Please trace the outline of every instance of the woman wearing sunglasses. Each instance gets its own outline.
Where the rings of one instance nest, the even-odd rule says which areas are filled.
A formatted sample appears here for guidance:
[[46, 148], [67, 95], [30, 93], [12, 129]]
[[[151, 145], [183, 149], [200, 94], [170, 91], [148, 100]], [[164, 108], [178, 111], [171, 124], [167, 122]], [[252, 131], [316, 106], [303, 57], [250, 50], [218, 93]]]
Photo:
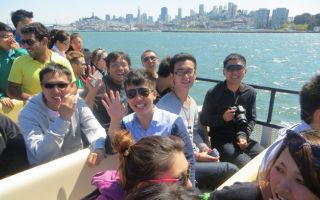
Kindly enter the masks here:
[[319, 131], [310, 130], [299, 134], [289, 130], [280, 148], [268, 164], [265, 170], [259, 173], [258, 184], [250, 183], [237, 183], [232, 186], [223, 188], [222, 190], [213, 192], [211, 195], [210, 199], [222, 199], [226, 200], [231, 199], [261, 199], [266, 200], [270, 199], [275, 200], [320, 200], [320, 135]]
[[152, 136], [143, 138], [134, 144], [134, 141], [130, 132], [125, 130], [120, 130], [115, 132], [114, 138], [112, 145], [115, 151], [119, 153], [119, 166], [118, 171], [109, 171], [101, 172], [95, 175], [92, 180], [92, 184], [98, 188], [100, 196], [97, 199], [115, 199], [120, 200], [125, 198], [127, 192], [132, 192], [139, 188], [147, 185], [160, 183], [169, 184], [179, 184], [183, 186], [191, 185], [188, 178], [188, 163], [184, 155], [184, 143], [180, 138], [173, 136], [166, 137], [160, 136]]

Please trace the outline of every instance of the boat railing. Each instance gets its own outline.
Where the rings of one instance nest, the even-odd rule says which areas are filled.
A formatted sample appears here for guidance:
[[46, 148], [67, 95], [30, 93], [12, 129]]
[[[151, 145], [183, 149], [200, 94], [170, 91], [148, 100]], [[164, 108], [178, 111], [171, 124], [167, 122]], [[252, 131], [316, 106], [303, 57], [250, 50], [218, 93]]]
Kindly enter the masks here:
[[[275, 97], [277, 93], [291, 94], [295, 95], [299, 95], [299, 91], [290, 90], [271, 87], [261, 86], [260, 85], [248, 84], [249, 85], [258, 90], [262, 90], [267, 91], [270, 93], [269, 105], [268, 108], [267, 117], [265, 121], [259, 120], [256, 121], [257, 124], [262, 126], [261, 136], [260, 141], [261, 144], [266, 147], [270, 145], [273, 139], [272, 138], [272, 133], [276, 130], [283, 128], [282, 126], [274, 123], [272, 123], [272, 119], [274, 108]], [[217, 83], [222, 82], [221, 80], [210, 79], [208, 78], [197, 77], [196, 79], [197, 81], [201, 81]]]

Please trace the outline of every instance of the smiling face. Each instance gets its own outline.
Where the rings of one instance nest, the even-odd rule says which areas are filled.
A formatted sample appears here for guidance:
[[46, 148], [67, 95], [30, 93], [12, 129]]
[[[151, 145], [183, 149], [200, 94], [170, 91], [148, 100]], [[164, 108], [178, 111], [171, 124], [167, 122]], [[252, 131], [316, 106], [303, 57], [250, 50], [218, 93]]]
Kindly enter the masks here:
[[270, 185], [273, 198], [284, 200], [319, 200], [319, 198], [314, 195], [307, 187], [304, 182], [303, 178], [295, 162], [290, 154], [288, 149], [286, 147], [278, 158], [275, 163], [272, 167], [270, 173]]
[[23, 34], [21, 37], [22, 44], [25, 49], [27, 49], [29, 56], [37, 60], [42, 57], [42, 55], [46, 52], [48, 41], [49, 40], [45, 37], [40, 41], [37, 39], [33, 33], [28, 33], [30, 34]]
[[190, 60], [184, 60], [186, 61], [181, 61], [176, 63], [174, 66], [174, 71], [173, 75], [174, 83], [174, 89], [179, 91], [184, 90], [187, 92], [189, 91], [192, 86], [194, 82], [196, 77], [195, 72], [195, 64]]
[[[59, 109], [62, 99], [68, 92], [70, 88], [69, 80], [68, 79], [67, 75], [63, 74], [55, 73], [49, 73], [44, 75], [41, 85], [44, 98], [47, 105], [51, 110], [55, 110], [56, 111]], [[54, 85], [54, 87], [47, 87], [51, 85], [51, 86]]]
[[114, 61], [111, 61], [109, 65], [108, 67], [107, 65], [107, 70], [109, 75], [113, 82], [114, 82], [119, 85], [121, 85], [123, 82], [125, 78], [129, 71], [129, 65], [127, 61], [121, 57], [117, 57], [119, 58]]
[[[153, 102], [155, 99], [157, 94], [155, 90], [146, 84], [141, 84], [143, 85], [134, 86], [136, 85], [128, 85], [126, 88], [127, 97], [127, 101], [130, 106], [134, 112], [136, 112], [137, 115], [142, 115], [146, 114], [153, 113]], [[139, 89], [139, 88], [144, 88], [144, 90], [147, 89], [149, 93], [149, 95], [147, 95], [139, 94]], [[132, 90], [135, 90], [137, 94], [132, 98], [129, 98], [128, 95]], [[142, 90], [140, 89], [140, 90], [141, 92]]]
[[229, 71], [228, 66], [235, 65], [240, 65], [244, 66], [244, 64], [242, 60], [230, 60], [226, 65], [226, 66], [223, 71], [224, 75], [226, 79], [227, 83], [235, 85], [240, 84], [245, 75], [247, 71], [248, 70], [244, 67], [238, 70], [230, 70]]
[[1, 49], [7, 52], [11, 49], [12, 44], [15, 43], [15, 40], [12, 32], [6, 31], [0, 31], [0, 49]]
[[152, 74], [156, 73], [157, 67], [157, 66], [159, 62], [157, 55], [153, 52], [148, 52], [144, 53], [142, 60], [143, 67], [150, 73]]

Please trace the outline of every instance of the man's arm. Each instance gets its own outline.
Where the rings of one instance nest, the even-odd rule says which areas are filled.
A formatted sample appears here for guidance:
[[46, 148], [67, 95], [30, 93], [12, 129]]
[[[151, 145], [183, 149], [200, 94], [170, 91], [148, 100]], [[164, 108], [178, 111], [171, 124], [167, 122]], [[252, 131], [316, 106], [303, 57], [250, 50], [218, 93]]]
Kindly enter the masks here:
[[217, 97], [214, 98], [215, 95], [221, 96], [217, 94], [219, 91], [216, 90], [216, 88], [213, 89], [210, 89], [207, 93], [205, 97], [203, 105], [202, 110], [199, 115], [200, 121], [202, 125], [207, 126], [220, 126], [225, 125], [225, 122], [223, 118], [223, 114], [216, 114], [214, 113], [216, 109], [217, 103]]
[[256, 91], [252, 91], [252, 94], [251, 94], [249, 99], [247, 99], [248, 103], [246, 104], [248, 105], [246, 109], [246, 115], [248, 122], [248, 124], [240, 128], [239, 132], [237, 134], [237, 139], [242, 138], [246, 138], [244, 139], [248, 140], [253, 130], [256, 123]]
[[40, 164], [49, 161], [53, 159], [58, 155], [63, 144], [64, 138], [68, 131], [69, 131], [70, 123], [69, 121], [66, 121], [59, 117], [54, 122], [50, 124], [47, 130], [42, 129], [39, 123], [39, 119], [35, 118], [30, 115], [32, 115], [31, 110], [25, 110], [20, 114], [19, 119], [19, 126], [21, 127], [21, 131], [24, 137], [25, 142], [27, 151], [32, 155], [28, 157], [30, 164]]
[[10, 98], [14, 99], [23, 100], [21, 101], [26, 101], [33, 95], [27, 94], [29, 93], [22, 92], [22, 85], [20, 84], [14, 83], [9, 81], [8, 84], [7, 93]]

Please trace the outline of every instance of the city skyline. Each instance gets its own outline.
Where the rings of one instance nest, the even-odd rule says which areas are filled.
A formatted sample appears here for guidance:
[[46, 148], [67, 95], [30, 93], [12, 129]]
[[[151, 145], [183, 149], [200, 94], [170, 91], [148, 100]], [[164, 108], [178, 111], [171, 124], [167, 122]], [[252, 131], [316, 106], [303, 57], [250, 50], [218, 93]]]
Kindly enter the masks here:
[[[246, 10], [250, 11], [257, 10], [260, 8], [266, 8], [271, 10], [284, 7], [289, 9], [289, 16], [295, 16], [307, 12], [311, 14], [315, 14], [320, 13], [320, 9], [317, 6], [317, 0], [306, 0], [302, 2], [299, 0], [288, 0], [266, 1], [258, 0], [254, 2], [250, 0], [212, 0], [194, 1], [190, 0], [178, 1], [171, 1], [167, 0], [159, 1], [135, 0], [137, 1], [123, 0], [114, 1], [108, 0], [90, 0], [92, 1], [78, 0], [76, 4], [74, 1], [67, 1], [57, 0], [50, 4], [48, 2], [33, 0], [27, 0], [28, 4], [21, 0], [16, 0], [12, 3], [7, 3], [1, 6], [0, 11], [1, 14], [0, 21], [11, 24], [10, 12], [19, 9], [23, 9], [34, 12], [34, 21], [38, 21], [47, 24], [68, 24], [84, 17], [88, 17], [93, 14], [104, 20], [106, 14], [119, 17], [120, 16], [125, 17], [127, 13], [136, 16], [138, 12], [138, 7], [140, 7], [141, 14], [145, 13], [149, 16], [153, 16], [154, 21], [158, 19], [162, 7], [168, 7], [168, 13], [173, 19], [178, 13], [178, 8], [182, 8], [182, 17], [189, 15], [191, 9], [198, 13], [199, 9], [199, 5], [203, 3], [205, 12], [208, 12], [212, 10], [213, 6], [227, 6], [229, 2], [236, 4], [240, 10]], [[57, 13], [61, 13], [58, 16]]]

